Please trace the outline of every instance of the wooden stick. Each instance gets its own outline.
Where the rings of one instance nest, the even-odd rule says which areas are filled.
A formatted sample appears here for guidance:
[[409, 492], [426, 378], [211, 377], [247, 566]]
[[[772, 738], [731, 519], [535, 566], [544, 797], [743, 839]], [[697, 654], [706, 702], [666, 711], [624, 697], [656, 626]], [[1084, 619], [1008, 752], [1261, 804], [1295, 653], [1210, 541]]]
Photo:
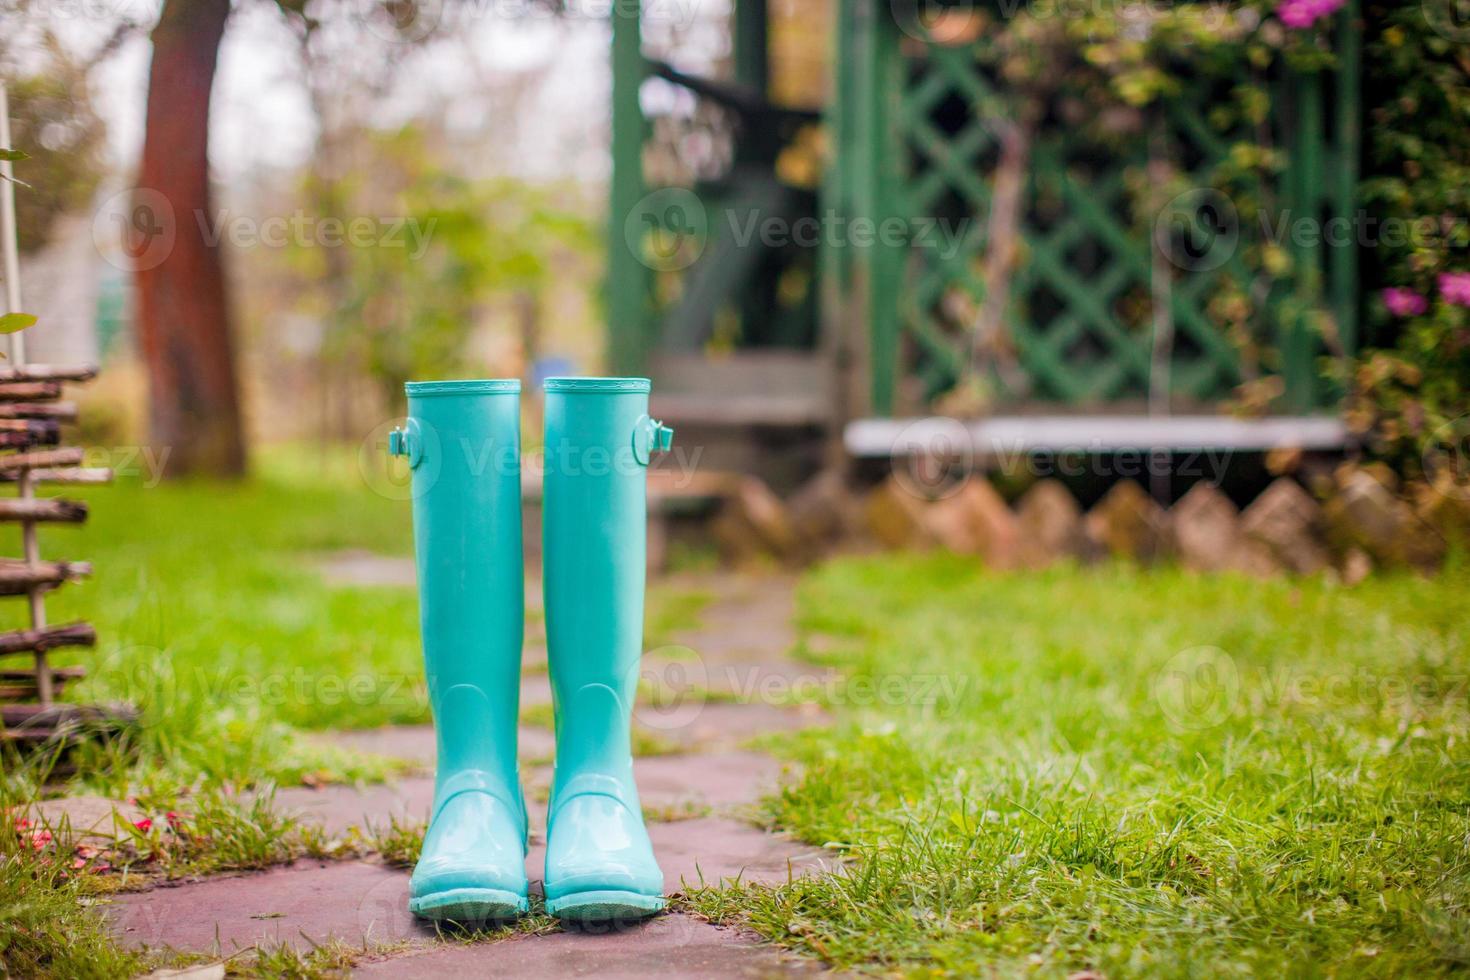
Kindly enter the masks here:
[[15, 429], [7, 429], [0, 425], [0, 448], [9, 448], [22, 449], [40, 445], [55, 445], [60, 442], [60, 431], [56, 423], [27, 424], [24, 420], [10, 420], [10, 424], [21, 421], [25, 428]]
[[98, 370], [95, 365], [80, 365], [72, 366], [37, 364], [28, 364], [23, 366], [0, 367], [0, 383], [34, 381], [87, 381], [96, 377]]
[[[20, 700], [32, 698], [38, 694], [39, 680], [36, 670], [10, 670], [0, 671], [0, 700]], [[85, 676], [85, 670], [81, 668], [49, 668], [52, 695], [60, 695], [68, 681]]]
[[0, 384], [0, 400], [7, 401], [54, 400], [62, 395], [62, 384], [57, 381], [41, 381], [39, 382], [20, 382]]
[[26, 629], [0, 633], [0, 655], [28, 652], [37, 652], [62, 647], [94, 647], [96, 640], [95, 628], [83, 621], [44, 627], [40, 629]]
[[25, 470], [72, 466], [78, 465], [83, 461], [84, 451], [79, 448], [66, 448], [62, 449], [47, 450], [31, 453], [21, 453], [9, 456], [0, 456], [0, 473], [13, 473]]
[[58, 498], [35, 498], [31, 499], [15, 498], [8, 499], [0, 498], [0, 521], [16, 521], [23, 520], [68, 523], [79, 523], [86, 520], [89, 507], [83, 502], [66, 500]]
[[0, 419], [54, 419], [58, 421], [75, 421], [78, 416], [78, 409], [75, 402], [57, 402], [48, 404], [14, 404], [0, 403]]
[[[114, 472], [108, 468], [69, 468], [63, 469], [41, 468], [28, 471], [33, 483], [72, 484], [103, 484], [111, 482]], [[0, 470], [0, 482], [14, 482], [18, 479], [19, 473]]]
[[43, 432], [47, 433], [60, 431], [60, 423], [53, 419], [41, 419], [14, 417], [0, 414], [0, 432]]
[[[68, 666], [66, 667], [55, 667], [50, 670], [56, 680], [76, 680], [86, 678], [86, 668], [81, 666]], [[0, 671], [0, 681], [24, 681], [28, 679], [34, 679], [34, 671], [30, 669], [7, 669]]]
[[59, 562], [41, 561], [33, 563], [6, 559], [0, 561], [0, 595], [25, 594], [35, 586], [52, 586], [90, 575], [92, 571], [91, 562]]
[[139, 718], [139, 711], [130, 705], [122, 704], [90, 705], [64, 704], [49, 705], [29, 704], [7, 704], [0, 707], [0, 722], [5, 726], [5, 737], [35, 739], [50, 737], [65, 730], [100, 726], [116, 729], [134, 724]]

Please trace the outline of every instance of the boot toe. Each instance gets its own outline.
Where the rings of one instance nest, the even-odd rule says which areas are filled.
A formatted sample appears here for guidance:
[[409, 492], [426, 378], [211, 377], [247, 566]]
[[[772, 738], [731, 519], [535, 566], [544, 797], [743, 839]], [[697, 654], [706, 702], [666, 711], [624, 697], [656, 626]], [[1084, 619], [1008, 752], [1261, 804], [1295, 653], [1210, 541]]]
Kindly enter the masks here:
[[[434, 918], [494, 918], [526, 910], [528, 885], [524, 869], [525, 844], [510, 808], [487, 792], [465, 792], [451, 798], [443, 805], [426, 834], [420, 858], [410, 880], [410, 909], [416, 914]], [[447, 907], [455, 914], [439, 914]]]
[[549, 901], [584, 892], [616, 891], [657, 898], [663, 894], [663, 876], [654, 857], [651, 844], [640, 815], [634, 814], [620, 801], [607, 796], [588, 795], [568, 799], [557, 811], [548, 834], [545, 882], [546, 895]]

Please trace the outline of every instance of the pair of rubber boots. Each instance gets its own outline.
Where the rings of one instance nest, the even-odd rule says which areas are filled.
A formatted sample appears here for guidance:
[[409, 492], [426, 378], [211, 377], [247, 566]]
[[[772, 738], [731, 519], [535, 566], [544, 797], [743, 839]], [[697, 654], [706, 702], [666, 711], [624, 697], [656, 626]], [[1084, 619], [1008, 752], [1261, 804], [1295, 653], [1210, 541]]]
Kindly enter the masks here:
[[[410, 911], [423, 918], [475, 923], [508, 918], [528, 911], [527, 816], [518, 774], [517, 743], [523, 613], [519, 383], [513, 379], [408, 383], [409, 419], [390, 435], [389, 453], [407, 458], [411, 488], [424, 655], [437, 736], [437, 774], [432, 816], [410, 884]], [[632, 772], [630, 729], [642, 641], [646, 535], [646, 469], [653, 454], [669, 448], [673, 432], [647, 416], [649, 380], [636, 378], [551, 378], [545, 382], [545, 472], [543, 488], [544, 606], [556, 736], [555, 773], [549, 807], [544, 886], [548, 913], [583, 923], [631, 920], [652, 915], [664, 905], [662, 875], [652, 853]]]

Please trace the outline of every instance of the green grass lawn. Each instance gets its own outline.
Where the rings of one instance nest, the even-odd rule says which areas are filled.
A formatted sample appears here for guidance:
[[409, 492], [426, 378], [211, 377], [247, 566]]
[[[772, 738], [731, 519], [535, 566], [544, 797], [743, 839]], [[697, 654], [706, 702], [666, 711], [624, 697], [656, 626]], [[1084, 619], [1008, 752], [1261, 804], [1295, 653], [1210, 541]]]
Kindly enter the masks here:
[[[134, 480], [103, 488], [66, 491], [91, 503], [91, 519], [81, 528], [42, 528], [43, 555], [94, 562], [93, 579], [55, 591], [47, 603], [51, 622], [86, 619], [98, 628], [99, 648], [57, 651], [55, 661], [88, 665], [91, 677], [67, 692], [68, 700], [126, 700], [141, 706], [145, 720], [123, 763], [95, 758], [85, 765], [87, 788], [115, 795], [144, 791], [166, 792], [205, 780], [239, 785], [382, 777], [392, 771], [384, 762], [298, 738], [302, 730], [429, 721], [414, 589], [401, 587], [340, 587], [325, 582], [317, 569], [321, 558], [348, 548], [401, 557], [412, 555], [410, 503], [381, 496], [362, 478], [354, 452], [275, 448], [257, 454], [254, 479], [240, 484], [189, 483], [148, 486]], [[704, 598], [686, 590], [656, 587], [650, 591], [649, 623], [654, 633], [688, 625]], [[4, 628], [24, 625], [24, 603], [14, 600], [0, 607]], [[4, 553], [18, 553], [12, 528]]]
[[[321, 559], [349, 548], [398, 557], [412, 555], [410, 504], [378, 495], [362, 477], [354, 454], [274, 448], [260, 453], [250, 482], [147, 485], [132, 479], [104, 488], [66, 490], [91, 504], [91, 518], [83, 528], [42, 528], [43, 556], [93, 561], [94, 579], [60, 589], [47, 600], [52, 623], [85, 618], [98, 628], [98, 648], [56, 651], [55, 663], [87, 665], [91, 676], [66, 692], [70, 701], [131, 701], [143, 710], [143, 724], [122, 746], [81, 755], [78, 779], [40, 787], [40, 767], [0, 757], [0, 817], [10, 818], [38, 794], [89, 792], [134, 798], [157, 825], [103, 855], [121, 875], [74, 872], [72, 851], [33, 845], [29, 832], [0, 826], [0, 974], [87, 977], [125, 976], [186, 961], [164, 952], [145, 956], [119, 948], [107, 937], [94, 904], [97, 895], [143, 876], [166, 877], [262, 867], [304, 855], [329, 858], [372, 852], [399, 859], [417, 847], [421, 828], [392, 824], [336, 839], [277, 810], [270, 796], [246, 797], [223, 790], [304, 780], [379, 779], [397, 768], [386, 760], [328, 748], [303, 736], [308, 730], [429, 721], [419, 642], [416, 594], [410, 587], [334, 587], [317, 571]], [[331, 976], [361, 952], [328, 946], [300, 957], [281, 947], [230, 960], [232, 976]], [[694, 623], [709, 595], [675, 584], [651, 586], [647, 611], [649, 643], [656, 646]], [[0, 604], [0, 629], [28, 625], [22, 601]], [[173, 808], [183, 813], [185, 833], [172, 834], [160, 817]], [[10, 528], [0, 553], [19, 554], [18, 535]], [[544, 915], [516, 928], [546, 928]]]
[[[91, 517], [83, 528], [44, 528], [41, 540], [43, 555], [92, 560], [93, 579], [57, 590], [47, 603], [52, 622], [86, 618], [100, 634], [97, 649], [58, 651], [58, 662], [85, 664], [93, 676], [67, 693], [70, 700], [127, 700], [143, 707], [145, 723], [134, 746], [134, 764], [122, 768], [88, 766], [99, 789], [118, 793], [131, 781], [186, 785], [200, 777], [243, 784], [270, 779], [293, 783], [310, 774], [346, 778], [382, 775], [382, 768], [346, 754], [315, 748], [294, 737], [296, 729], [425, 720], [414, 595], [404, 588], [336, 588], [324, 583], [314, 564], [321, 556], [350, 547], [388, 554], [412, 554], [409, 505], [376, 494], [357, 476], [355, 458], [339, 452], [315, 461], [304, 452], [274, 451], [257, 460], [258, 477], [242, 484], [184, 483], [152, 487], [127, 479], [114, 486], [74, 492], [91, 504]], [[9, 623], [20, 624], [23, 604], [4, 606]]]
[[[1312, 975], [1438, 973], [1470, 965], [1470, 708], [1470, 573], [1461, 557], [1437, 580], [1386, 576], [1347, 590], [1321, 580], [1264, 582], [1114, 566], [1013, 575], [986, 572], [967, 559], [886, 557], [836, 562], [807, 574], [798, 593], [804, 655], [845, 671], [846, 683], [830, 689], [834, 726], [779, 743], [802, 767], [801, 778], [767, 805], [769, 822], [844, 859], [839, 874], [768, 888], [747, 885], [695, 891], [687, 901], [715, 918], [741, 919], [777, 941], [843, 966], [885, 971], [1140, 975]], [[303, 730], [426, 720], [413, 590], [329, 586], [315, 570], [318, 558], [348, 547], [397, 556], [411, 553], [409, 505], [374, 494], [351, 458], [272, 451], [248, 484], [122, 485], [84, 492], [94, 511], [86, 528], [43, 530], [45, 555], [94, 560], [96, 579], [52, 596], [52, 621], [86, 617], [98, 625], [100, 648], [65, 652], [58, 660], [92, 665], [95, 676], [68, 695], [80, 700], [131, 699], [146, 719], [126, 759], [96, 760], [81, 788], [161, 797], [188, 787], [384, 776], [387, 764], [301, 739]], [[17, 962], [45, 963], [76, 974], [113, 972], [101, 946], [87, 968], [56, 959], [87, 890], [37, 879], [7, 837], [0, 861], [12, 876], [0, 907], [0, 944], [38, 943]], [[668, 637], [709, 597], [665, 588], [651, 593], [651, 633]], [[242, 854], [203, 855], [217, 866], [255, 866], [279, 847], [221, 831]], [[25, 793], [8, 772], [0, 805]], [[7, 625], [19, 625], [23, 604], [10, 602]]]
[[1437, 974], [1470, 965], [1470, 587], [1463, 558], [1437, 580], [1386, 576], [1347, 590], [1322, 580], [1268, 581], [1113, 567], [1016, 575], [987, 573], [969, 559], [884, 557], [836, 562], [807, 575], [798, 597], [807, 656], [847, 670], [848, 683], [832, 692], [835, 726], [781, 744], [803, 768], [801, 778], [768, 804], [771, 823], [844, 859], [840, 873], [769, 888], [748, 885], [696, 892], [693, 904], [716, 918], [743, 919], [770, 938], [838, 965], [883, 971], [1064, 975], [1090, 969], [1109, 976], [1297, 976]]

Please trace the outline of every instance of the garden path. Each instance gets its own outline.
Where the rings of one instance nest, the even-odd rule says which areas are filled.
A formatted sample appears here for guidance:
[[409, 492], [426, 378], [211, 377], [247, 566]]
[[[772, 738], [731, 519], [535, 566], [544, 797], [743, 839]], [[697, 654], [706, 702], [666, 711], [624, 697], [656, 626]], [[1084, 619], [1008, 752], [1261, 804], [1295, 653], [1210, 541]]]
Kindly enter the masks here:
[[[740, 930], [718, 927], [679, 911], [640, 924], [608, 930], [513, 934], [485, 943], [443, 937], [407, 913], [408, 871], [376, 860], [310, 861], [251, 874], [218, 876], [117, 896], [111, 910], [111, 928], [123, 943], [227, 955], [254, 945], [288, 944], [302, 948], [332, 940], [369, 950], [356, 967], [363, 976], [419, 977], [501, 973], [613, 977], [764, 976], [811, 970]], [[782, 773], [775, 759], [744, 746], [754, 735], [795, 729], [822, 719], [812, 707], [779, 705], [795, 680], [820, 681], [824, 675], [784, 658], [792, 643], [792, 582], [788, 577], [720, 575], [702, 584], [719, 597], [702, 612], [700, 627], [676, 637], [681, 648], [653, 652], [667, 681], [709, 692], [640, 711], [637, 724], [652, 734], [658, 752], [635, 760], [638, 785], [668, 892], [729, 877], [773, 881], [819, 869], [823, 852], [762, 831], [748, 822], [749, 805], [776, 786]], [[432, 798], [433, 732], [430, 726], [400, 726], [326, 736], [358, 750], [413, 760], [421, 773], [382, 786], [285, 789], [276, 794], [277, 804], [337, 835], [368, 822], [381, 828], [393, 817], [423, 821]], [[522, 772], [532, 816], [528, 873], [539, 892], [544, 848], [544, 812], [555, 742], [545, 727], [521, 726]], [[522, 709], [549, 701], [541, 639], [529, 630]], [[375, 575], [404, 572], [374, 568]]]

